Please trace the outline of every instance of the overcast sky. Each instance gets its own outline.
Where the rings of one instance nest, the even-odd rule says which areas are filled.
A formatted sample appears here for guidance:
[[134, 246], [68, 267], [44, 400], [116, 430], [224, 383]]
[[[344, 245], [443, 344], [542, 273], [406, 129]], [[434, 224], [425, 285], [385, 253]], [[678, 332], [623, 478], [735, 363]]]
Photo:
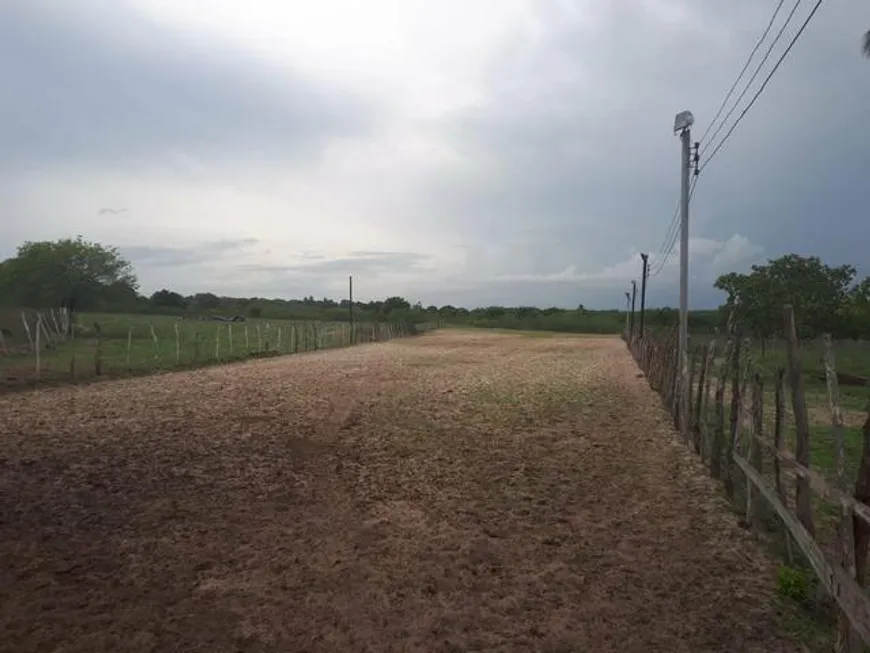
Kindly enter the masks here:
[[[775, 0], [438, 0], [4, 0], [0, 5], [0, 70], [4, 99], [0, 106], [0, 189], [5, 215], [0, 222], [0, 255], [10, 255], [21, 241], [75, 236], [118, 246], [136, 266], [143, 293], [160, 289], [251, 296], [343, 296], [350, 273], [362, 300], [399, 294], [426, 304], [485, 305], [497, 303], [600, 307], [624, 306], [623, 292], [640, 273], [639, 252], [660, 250], [679, 192], [679, 138], [672, 133], [674, 114], [688, 108], [696, 115], [696, 138], [706, 129], [776, 4]], [[860, 37], [870, 26], [870, 2], [826, 1], [772, 82], [698, 182], [691, 216], [691, 304], [714, 307], [721, 299], [711, 286], [716, 275], [789, 252], [820, 255], [828, 263], [851, 262], [870, 275], [870, 62], [860, 56]], [[649, 282], [652, 305], [677, 305], [677, 255]], [[814, 3], [804, 2], [785, 34], [790, 36]]]

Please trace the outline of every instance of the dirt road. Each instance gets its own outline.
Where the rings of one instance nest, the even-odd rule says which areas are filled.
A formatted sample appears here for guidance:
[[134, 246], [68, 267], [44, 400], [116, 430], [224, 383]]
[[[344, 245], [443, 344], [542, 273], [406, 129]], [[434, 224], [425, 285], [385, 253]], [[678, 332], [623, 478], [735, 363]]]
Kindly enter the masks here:
[[583, 337], [535, 337], [447, 331], [402, 341], [155, 377], [5, 396], [0, 405], [0, 651], [30, 652], [257, 651], [363, 652], [562, 651], [632, 652], [793, 651], [771, 611], [772, 567], [737, 527], [697, 462], [677, 444], [660, 407], [618, 339]]

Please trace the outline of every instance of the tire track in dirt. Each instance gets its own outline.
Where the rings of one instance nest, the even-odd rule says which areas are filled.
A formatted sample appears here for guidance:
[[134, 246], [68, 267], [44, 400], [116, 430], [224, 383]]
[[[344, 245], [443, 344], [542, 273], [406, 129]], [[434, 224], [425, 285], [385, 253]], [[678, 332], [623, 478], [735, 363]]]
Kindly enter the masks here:
[[0, 650], [19, 651], [531, 651], [799, 651], [778, 630], [771, 606], [771, 565], [735, 524], [696, 460], [677, 443], [662, 410], [618, 339], [568, 337], [537, 338], [447, 331], [404, 341], [79, 388], [56, 389], [0, 398], [0, 604]]

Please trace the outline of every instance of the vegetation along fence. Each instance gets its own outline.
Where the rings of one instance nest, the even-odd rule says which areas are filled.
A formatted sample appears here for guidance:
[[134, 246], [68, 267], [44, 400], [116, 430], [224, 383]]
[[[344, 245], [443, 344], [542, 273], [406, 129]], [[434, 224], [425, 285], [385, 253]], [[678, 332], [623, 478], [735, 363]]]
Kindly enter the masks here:
[[[785, 357], [771, 366], [730, 323], [725, 338], [716, 337], [688, 351], [689, 412], [683, 437], [708, 466], [712, 477], [723, 480], [727, 495], [739, 506], [744, 526], [772, 542], [781, 541], [791, 567], [807, 565], [835, 603], [838, 611], [838, 651], [859, 651], [870, 642], [870, 599], [867, 592], [867, 551], [870, 540], [870, 415], [866, 412], [870, 388], [865, 377], [837, 373], [834, 346], [830, 336], [824, 336], [818, 350], [813, 342], [799, 342], [792, 306], [784, 307]], [[628, 344], [633, 355], [679, 428], [680, 381], [678, 371], [676, 331], [656, 336], [637, 337]], [[814, 350], [820, 355], [806, 367], [818, 365], [816, 373], [808, 373], [801, 355]], [[840, 350], [850, 357], [863, 343], [843, 343]]]
[[386, 340], [412, 335], [434, 328], [436, 324], [399, 321], [372, 323], [350, 323], [306, 321], [247, 320], [209, 317], [187, 319], [171, 316], [155, 316], [79, 314], [73, 323], [63, 311], [21, 311], [14, 329], [4, 327], [0, 332], [0, 389], [26, 386], [42, 381], [73, 381], [99, 377], [125, 376], [188, 368], [260, 357], [284, 355]]

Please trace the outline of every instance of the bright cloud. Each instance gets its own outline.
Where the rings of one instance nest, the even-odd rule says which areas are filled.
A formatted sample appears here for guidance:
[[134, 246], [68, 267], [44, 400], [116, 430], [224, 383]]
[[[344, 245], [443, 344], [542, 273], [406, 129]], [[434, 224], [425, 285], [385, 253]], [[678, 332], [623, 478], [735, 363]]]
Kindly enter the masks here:
[[[122, 248], [134, 263], [146, 292], [160, 288], [262, 296], [341, 295], [352, 273], [361, 298], [400, 294], [429, 303], [621, 306], [624, 288], [640, 274], [639, 252], [650, 252], [655, 267], [678, 192], [678, 141], [669, 130], [675, 113], [688, 107], [705, 127], [764, 24], [770, 8], [747, 0], [716, 7], [680, 0], [629, 2], [534, 0], [323, 2], [102, 0], [76, 6], [33, 0], [0, 6], [0, 69], [11, 101], [0, 106], [0, 121], [8, 137], [0, 156], [2, 197], [11, 217], [0, 223], [6, 255], [20, 241], [81, 234]], [[870, 143], [863, 112], [870, 98], [867, 63], [855, 51], [867, 14], [854, 2], [825, 6], [759, 103], [700, 182], [692, 207], [690, 253], [693, 304], [706, 307], [720, 300], [711, 283], [718, 275], [791, 250], [859, 264], [870, 232], [863, 214], [870, 199], [864, 174]], [[673, 254], [649, 285], [652, 303], [676, 304], [677, 257]]]

